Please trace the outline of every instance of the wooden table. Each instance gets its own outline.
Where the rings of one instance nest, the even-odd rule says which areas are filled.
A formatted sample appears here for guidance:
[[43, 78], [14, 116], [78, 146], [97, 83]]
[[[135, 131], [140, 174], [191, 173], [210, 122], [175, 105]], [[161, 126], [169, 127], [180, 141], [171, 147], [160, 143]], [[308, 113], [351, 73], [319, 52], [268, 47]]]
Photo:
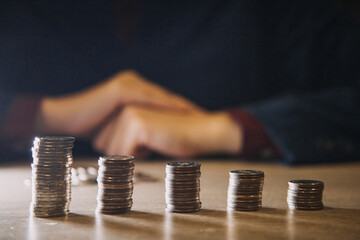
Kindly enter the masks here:
[[[31, 176], [30, 164], [13, 166], [0, 166], [0, 239], [130, 239], [286, 239], [360, 239], [360, 163], [298, 167], [289, 167], [267, 164], [246, 163], [239, 161], [206, 161], [202, 160], [201, 192], [202, 210], [192, 214], [168, 213], [164, 211], [165, 206], [164, 191], [165, 162], [142, 162], [136, 163], [136, 170], [149, 174], [159, 179], [157, 182], [136, 182], [134, 192], [134, 204], [131, 213], [120, 215], [107, 215], [95, 214], [97, 185], [87, 185], [72, 187], [71, 213], [68, 217], [52, 218], [37, 218], [29, 217], [29, 205], [31, 201], [31, 187], [23, 183]], [[226, 211], [226, 205], [228, 178], [228, 172], [235, 169], [257, 169], [265, 171], [265, 184], [263, 194], [263, 207], [260, 211], [252, 212], [240, 212], [230, 213]], [[326, 209], [319, 211], [288, 211], [286, 202], [287, 182], [291, 179], [317, 179], [325, 181], [324, 202]], [[96, 158], [83, 162], [76, 161], [77, 165], [90, 166], [96, 166]]]

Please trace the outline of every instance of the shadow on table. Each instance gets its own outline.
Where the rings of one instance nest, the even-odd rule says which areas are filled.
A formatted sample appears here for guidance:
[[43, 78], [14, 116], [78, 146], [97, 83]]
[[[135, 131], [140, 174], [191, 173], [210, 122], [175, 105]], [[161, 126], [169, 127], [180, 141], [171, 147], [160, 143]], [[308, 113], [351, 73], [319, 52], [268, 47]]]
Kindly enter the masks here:
[[38, 218], [30, 217], [29, 222], [28, 233], [29, 239], [39, 239], [44, 238], [44, 235], [50, 233], [50, 237], [54, 233], [52, 229], [65, 229], [62, 232], [56, 231], [56, 235], [68, 237], [70, 233], [67, 229], [76, 229], [81, 239], [87, 238], [98, 239], [106, 239], [113, 238], [117, 236], [121, 236], [126, 239], [136, 236], [144, 239], [153, 238], [162, 238], [163, 234], [162, 226], [164, 222], [164, 216], [160, 214], [156, 214], [136, 211], [130, 211], [129, 213], [116, 215], [95, 214], [94, 216], [83, 215], [72, 213], [65, 217], [43, 218]]
[[39, 239], [60, 238], [64, 237], [68, 238], [73, 232], [68, 229], [89, 229], [93, 228], [95, 222], [94, 217], [90, 216], [75, 214], [71, 212], [68, 216], [62, 217], [41, 218], [37, 218], [29, 215], [27, 235], [27, 239], [31, 240]]
[[304, 223], [304, 224], [308, 223], [320, 225], [325, 225], [329, 227], [338, 227], [340, 226], [345, 228], [349, 227], [353, 227], [355, 223], [360, 226], [360, 209], [338, 208], [326, 207], [322, 210], [316, 211], [306, 211], [292, 210], [294, 211], [289, 210], [287, 216], [289, 220], [295, 223], [300, 224]]
[[258, 211], [244, 212], [224, 212], [205, 209], [196, 214], [207, 220], [214, 222], [223, 222], [225, 226], [225, 233], [228, 239], [249, 238], [255, 238], [260, 235], [269, 239], [277, 239], [280, 237], [294, 239], [304, 236], [304, 233], [315, 235], [310, 237], [324, 236], [326, 238], [341, 239], [345, 236], [356, 239], [360, 234], [360, 209], [351, 209], [326, 207], [322, 210], [316, 211], [306, 211], [282, 209], [268, 208], [265, 207]]
[[320, 236], [324, 239], [359, 239], [360, 233], [360, 209], [354, 209], [336, 208], [326, 207], [322, 210], [318, 211], [300, 211], [296, 210], [292, 211], [289, 210], [287, 216], [287, 227], [289, 234], [293, 239], [304, 234], [305, 231], [317, 238], [315, 235]]
[[133, 238], [134, 236], [141, 237], [144, 239], [155, 238], [157, 239], [162, 238], [163, 235], [162, 226], [164, 222], [164, 217], [162, 214], [158, 214], [147, 212], [134, 211], [130, 211], [129, 213], [117, 215], [112, 215], [96, 214], [95, 217], [96, 239], [106, 239], [111, 236], [115, 236], [120, 234], [124, 238]]
[[352, 209], [338, 208], [326, 207], [322, 210], [312, 211], [283, 209], [269, 208], [265, 207], [258, 211], [228, 212], [227, 216], [231, 215], [234, 219], [241, 220], [251, 221], [260, 219], [264, 222], [270, 221], [274, 224], [283, 222], [290, 223], [288, 222], [297, 223], [305, 223], [318, 224], [332, 226], [332, 225], [336, 226], [343, 225], [344, 227], [355, 222], [360, 223], [360, 209]]
[[258, 211], [244, 212], [232, 212], [209, 209], [202, 209], [198, 212], [192, 213], [172, 213], [164, 212], [164, 214], [136, 211], [132, 211], [126, 214], [114, 215], [95, 214], [95, 216], [82, 215], [71, 213], [66, 217], [54, 218], [49, 218], [44, 221], [35, 219], [29, 229], [34, 236], [40, 235], [45, 224], [66, 224], [65, 228], [85, 229], [92, 237], [94, 234], [96, 239], [107, 239], [116, 236], [121, 236], [124, 238], [132, 238], [135, 234], [138, 238], [151, 239], [189, 239], [195, 236], [199, 239], [210, 239], [216, 236], [223, 236], [228, 239], [249, 238], [257, 236], [260, 234], [269, 238], [279, 238], [279, 236], [286, 238], [296, 238], [302, 236], [307, 231], [329, 237], [340, 237], [344, 232], [351, 236], [360, 235], [360, 209], [347, 209], [326, 207], [324, 210], [316, 211], [293, 211], [286, 209], [264, 208]]

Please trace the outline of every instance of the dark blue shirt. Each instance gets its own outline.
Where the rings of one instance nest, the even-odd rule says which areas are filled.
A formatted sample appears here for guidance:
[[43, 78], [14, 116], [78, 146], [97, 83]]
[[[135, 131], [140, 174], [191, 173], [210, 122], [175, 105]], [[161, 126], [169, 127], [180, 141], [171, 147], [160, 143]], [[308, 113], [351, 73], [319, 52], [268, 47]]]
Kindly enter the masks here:
[[[0, 117], [4, 114], [12, 99], [16, 96], [26, 94], [56, 95], [77, 91], [103, 80], [116, 72], [126, 69], [135, 69], [146, 77], [182, 95], [211, 110], [217, 110], [233, 107], [243, 107], [257, 119], [284, 153], [284, 160], [289, 163], [341, 161], [345, 159], [360, 159], [360, 147], [359, 106], [356, 99], [360, 74], [359, 66], [360, 46], [359, 24], [339, 1], [320, 0], [288, 1], [245, 0], [235, 1], [144, 1], [135, 7], [134, 14], [138, 14], [138, 18], [117, 18], [119, 12], [107, 1], [25, 1], [9, 1], [0, 7]], [[121, 31], [128, 27], [132, 31]]]

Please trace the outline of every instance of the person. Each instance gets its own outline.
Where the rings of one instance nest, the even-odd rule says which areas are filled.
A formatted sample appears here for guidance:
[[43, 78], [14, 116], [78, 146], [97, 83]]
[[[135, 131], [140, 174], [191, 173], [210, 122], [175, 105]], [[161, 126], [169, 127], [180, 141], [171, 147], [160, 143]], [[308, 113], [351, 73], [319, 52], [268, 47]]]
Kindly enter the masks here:
[[32, 1], [7, 1], [1, 8], [0, 19], [1, 52], [0, 57], [0, 102], [1, 130], [0, 137], [3, 154], [28, 150], [29, 140], [36, 135], [71, 135], [90, 142], [96, 150], [104, 154], [126, 154], [144, 157], [153, 152], [172, 157], [192, 157], [221, 154], [249, 158], [271, 158], [288, 164], [330, 162], [359, 159], [359, 90], [360, 72], [358, 68], [360, 49], [359, 22], [345, 1], [312, 0], [298, 1], [234, 1], [230, 0], [192, 1], [71, 1], [51, 2], [42, 0]]

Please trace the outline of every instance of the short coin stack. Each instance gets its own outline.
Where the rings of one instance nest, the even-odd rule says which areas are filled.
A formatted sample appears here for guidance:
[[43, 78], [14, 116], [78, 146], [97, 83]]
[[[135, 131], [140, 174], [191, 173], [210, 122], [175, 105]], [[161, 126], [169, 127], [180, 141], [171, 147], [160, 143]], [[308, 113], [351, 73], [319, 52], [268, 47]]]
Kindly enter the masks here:
[[37, 217], [52, 217], [65, 216], [69, 211], [69, 206], [71, 198], [71, 168], [73, 160], [72, 154], [72, 150], [74, 142], [74, 137], [65, 137], [58, 136], [54, 137], [37, 137], [34, 139], [32, 151], [33, 160], [32, 169], [32, 202], [30, 208], [30, 212]]
[[322, 196], [324, 187], [324, 183], [322, 181], [312, 180], [292, 180], [287, 184], [289, 184], [287, 200], [290, 209], [307, 210], [320, 210], [324, 208], [322, 201]]
[[99, 167], [97, 180], [98, 184], [97, 207], [96, 211], [100, 213], [111, 214], [117, 214], [129, 212], [132, 206], [133, 183], [134, 169], [134, 157], [130, 156], [118, 155], [113, 155], [111, 156], [106, 156], [100, 157], [98, 161]]
[[166, 210], [170, 212], [194, 212], [199, 211], [201, 207], [200, 196], [199, 197], [200, 189], [200, 168], [201, 164], [193, 162], [173, 162], [166, 165], [165, 192], [165, 197], [167, 206]]
[[228, 197], [227, 202], [228, 210], [233, 211], [252, 211], [259, 210], [262, 205], [262, 194], [264, 179], [264, 172], [255, 170], [233, 170], [235, 171], [230, 171], [230, 175], [228, 191]]

